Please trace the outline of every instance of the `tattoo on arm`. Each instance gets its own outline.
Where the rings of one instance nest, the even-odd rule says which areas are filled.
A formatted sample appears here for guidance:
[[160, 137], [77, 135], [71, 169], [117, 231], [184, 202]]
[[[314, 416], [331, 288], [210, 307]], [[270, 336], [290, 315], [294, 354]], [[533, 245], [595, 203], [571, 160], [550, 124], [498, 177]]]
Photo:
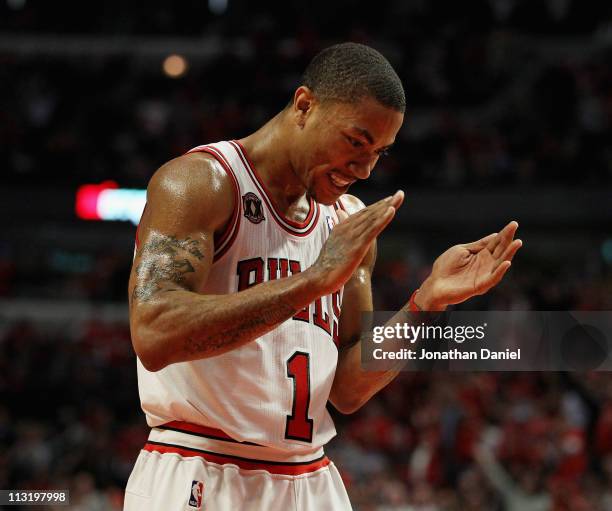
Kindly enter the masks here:
[[168, 254], [174, 256], [178, 255], [179, 249], [187, 252], [199, 260], [203, 259], [204, 256], [199, 248], [199, 242], [189, 237], [183, 239], [179, 239], [174, 236], [156, 235], [146, 243], [142, 249], [142, 254], [148, 253], [153, 254], [164, 255]]
[[132, 295], [132, 300], [148, 301], [157, 293], [163, 289], [164, 284], [176, 284], [180, 285], [185, 282], [186, 274], [195, 272], [194, 268], [186, 255], [202, 260], [204, 256], [200, 248], [200, 242], [191, 238], [179, 239], [174, 236], [154, 235], [140, 250], [141, 261], [135, 270], [136, 282]]
[[217, 335], [212, 335], [198, 338], [190, 337], [185, 340], [184, 349], [186, 353], [191, 354], [205, 355], [209, 353], [213, 353], [223, 347], [229, 347], [240, 342], [245, 336], [256, 335], [261, 332], [262, 327], [266, 329], [290, 318], [299, 311], [287, 303], [280, 301], [275, 307], [270, 307], [264, 312], [253, 312], [250, 318], [245, 318], [237, 324], [225, 330]]
[[[189, 273], [195, 273], [194, 264], [204, 257], [199, 242], [190, 238], [178, 239], [174, 236], [154, 235], [139, 250], [138, 254], [140, 261], [134, 271], [135, 284], [131, 297], [132, 304], [136, 301], [145, 302], [151, 300], [160, 292], [172, 291], [183, 288]], [[230, 348], [244, 343], [245, 337], [254, 338], [268, 331], [273, 327], [295, 315], [299, 310], [287, 302], [284, 297], [279, 296], [263, 310], [255, 308], [244, 313], [238, 321], [233, 321], [229, 326], [218, 332], [205, 331], [186, 336], [183, 342], [183, 351], [191, 357], [195, 355], [202, 357], [214, 354], [224, 348]]]

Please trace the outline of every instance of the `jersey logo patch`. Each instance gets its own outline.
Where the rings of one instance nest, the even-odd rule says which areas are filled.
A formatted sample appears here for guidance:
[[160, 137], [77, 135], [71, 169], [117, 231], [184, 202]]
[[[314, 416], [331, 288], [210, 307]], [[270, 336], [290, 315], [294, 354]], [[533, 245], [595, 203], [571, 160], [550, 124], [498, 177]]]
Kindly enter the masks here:
[[251, 192], [249, 192], [242, 196], [244, 215], [249, 221], [255, 224], [262, 222], [265, 218], [263, 214], [262, 203], [258, 196]]
[[330, 233], [334, 226], [334, 223], [331, 217], [326, 215], [326, 220], [329, 231], [330, 231]]
[[203, 496], [204, 486], [203, 482], [194, 480], [192, 483], [191, 492], [189, 500], [189, 506], [197, 509], [201, 509], [201, 507]]

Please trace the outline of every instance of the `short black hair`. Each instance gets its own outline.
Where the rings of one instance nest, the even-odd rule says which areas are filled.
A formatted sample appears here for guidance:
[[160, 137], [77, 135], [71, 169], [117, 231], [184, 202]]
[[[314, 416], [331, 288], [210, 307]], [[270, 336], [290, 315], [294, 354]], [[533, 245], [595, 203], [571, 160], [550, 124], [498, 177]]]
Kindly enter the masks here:
[[378, 51], [368, 46], [361, 44], [349, 42], [331, 46], [323, 50], [314, 57], [307, 67], [302, 77], [302, 84], [308, 87], [320, 101], [332, 100], [350, 103], [354, 103], [365, 97], [372, 97], [385, 106], [404, 113], [406, 106], [404, 90], [400, 78], [386, 58]]

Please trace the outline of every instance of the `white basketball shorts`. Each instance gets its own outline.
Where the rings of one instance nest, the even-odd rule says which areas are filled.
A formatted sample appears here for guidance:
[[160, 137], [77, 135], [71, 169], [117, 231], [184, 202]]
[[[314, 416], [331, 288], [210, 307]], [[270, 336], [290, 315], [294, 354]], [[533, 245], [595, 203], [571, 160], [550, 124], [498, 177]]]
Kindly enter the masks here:
[[347, 511], [352, 509], [343, 483], [337, 469], [320, 448], [305, 456], [287, 456], [262, 446], [236, 442], [219, 430], [177, 422], [153, 428], [145, 446], [140, 453], [128, 481], [125, 493], [124, 511]]

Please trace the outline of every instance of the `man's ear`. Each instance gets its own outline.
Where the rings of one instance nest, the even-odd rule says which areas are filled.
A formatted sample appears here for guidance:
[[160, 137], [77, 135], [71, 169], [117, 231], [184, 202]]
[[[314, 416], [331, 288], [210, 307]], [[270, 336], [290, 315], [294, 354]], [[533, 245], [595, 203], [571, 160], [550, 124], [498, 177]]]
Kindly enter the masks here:
[[306, 86], [301, 86], [294, 92], [293, 108], [293, 112], [296, 123], [303, 130], [307, 119], [311, 113], [316, 102], [316, 98], [310, 89]]

